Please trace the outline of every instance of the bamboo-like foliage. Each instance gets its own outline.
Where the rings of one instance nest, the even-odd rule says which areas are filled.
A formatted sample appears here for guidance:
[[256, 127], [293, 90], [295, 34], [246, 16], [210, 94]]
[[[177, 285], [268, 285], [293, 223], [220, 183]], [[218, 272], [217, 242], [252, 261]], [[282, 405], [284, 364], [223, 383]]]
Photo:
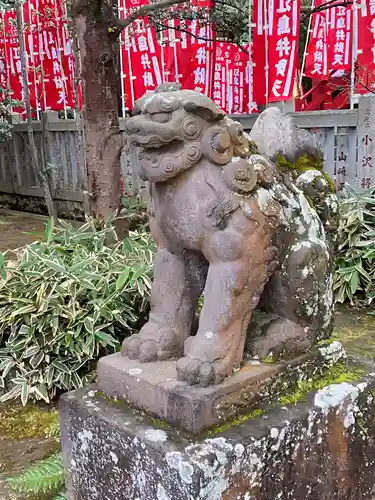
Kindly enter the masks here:
[[341, 201], [340, 214], [340, 224], [338, 232], [338, 240], [339, 246], [336, 267], [334, 288], [337, 302], [343, 303], [347, 301], [353, 304], [356, 300], [370, 304], [375, 298], [375, 198], [375, 188], [358, 192], [346, 185], [346, 197]]
[[109, 237], [117, 238], [111, 223], [98, 231], [92, 219], [87, 218], [86, 224], [77, 229], [67, 222], [60, 221], [61, 226], [55, 229], [52, 218], [46, 227], [44, 241], [32, 243], [17, 251], [16, 261], [10, 262], [0, 253], [0, 359], [0, 402], [20, 398], [25, 405], [29, 398], [48, 401], [55, 397], [58, 391], [66, 391], [83, 386], [92, 380], [96, 361], [99, 356], [115, 351], [123, 338], [137, 329], [147, 315], [154, 244], [148, 232], [131, 232], [127, 238], [112, 245], [105, 244]]

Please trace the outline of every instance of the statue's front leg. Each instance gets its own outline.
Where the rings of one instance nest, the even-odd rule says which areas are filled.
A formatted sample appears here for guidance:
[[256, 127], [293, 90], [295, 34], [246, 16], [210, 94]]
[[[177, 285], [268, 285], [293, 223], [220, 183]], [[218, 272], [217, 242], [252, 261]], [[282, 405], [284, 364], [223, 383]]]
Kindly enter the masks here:
[[220, 383], [224, 379], [232, 374], [234, 368], [239, 367], [243, 357], [244, 344], [247, 327], [253, 310], [258, 302], [264, 286], [272, 270], [270, 265], [269, 238], [259, 230], [254, 229], [253, 234], [247, 237], [235, 231], [227, 230], [217, 233], [209, 251], [210, 257], [210, 264], [204, 294], [204, 303], [200, 318], [198, 331], [196, 336], [188, 338], [185, 343], [184, 357], [177, 362], [177, 370], [179, 379], [184, 380], [191, 384], [199, 384], [203, 386]]
[[183, 354], [184, 342], [191, 333], [196, 305], [204, 286], [208, 265], [201, 254], [187, 252], [177, 255], [172, 253], [165, 248], [158, 248], [154, 268], [154, 278], [151, 297], [151, 308], [149, 320], [143, 327], [139, 333], [133, 335], [124, 341], [121, 353], [133, 359], [138, 359], [142, 362], [167, 359], [179, 357]]

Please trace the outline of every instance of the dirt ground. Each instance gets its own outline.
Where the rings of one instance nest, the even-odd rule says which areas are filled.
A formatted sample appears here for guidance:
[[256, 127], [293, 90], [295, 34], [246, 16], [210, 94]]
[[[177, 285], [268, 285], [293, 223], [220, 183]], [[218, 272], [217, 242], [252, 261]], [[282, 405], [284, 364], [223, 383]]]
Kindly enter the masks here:
[[0, 208], [0, 251], [3, 252], [9, 249], [15, 249], [42, 237], [44, 232], [46, 222], [48, 221], [48, 217], [30, 213], [13, 211], [6, 209]]

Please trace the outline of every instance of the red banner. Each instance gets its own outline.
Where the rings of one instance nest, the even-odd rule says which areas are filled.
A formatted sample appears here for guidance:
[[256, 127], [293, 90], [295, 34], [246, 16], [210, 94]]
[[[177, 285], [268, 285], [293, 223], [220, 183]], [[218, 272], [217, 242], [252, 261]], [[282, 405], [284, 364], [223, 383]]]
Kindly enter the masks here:
[[358, 13], [358, 50], [356, 76], [356, 92], [363, 94], [374, 92], [375, 88], [375, 3], [371, 0], [362, 0]]
[[254, 65], [253, 42], [250, 50], [248, 45], [244, 46], [245, 50], [251, 51], [247, 57], [245, 77], [245, 81], [244, 100], [245, 104], [244, 111], [246, 113], [256, 113], [259, 111], [257, 103], [254, 97]]
[[[6, 47], [5, 42], [4, 15], [0, 13], [0, 88], [4, 90], [9, 88], [8, 66], [7, 61]], [[0, 94], [0, 101], [3, 101], [4, 97], [4, 94]]]
[[[326, 79], [328, 75], [328, 47], [327, 43], [328, 31], [327, 15], [329, 14], [328, 9], [327, 11], [319, 12], [312, 14], [312, 29], [307, 47], [307, 52], [305, 64], [304, 74], [314, 79]], [[316, 0], [312, 5], [312, 7], [317, 7], [325, 0]]]
[[269, 82], [268, 86], [269, 92], [269, 102], [291, 99], [293, 94], [293, 89], [296, 72], [296, 56], [298, 52], [298, 46], [300, 19], [300, 14], [301, 0], [276, 0], [273, 11], [269, 10], [269, 38], [268, 42], [269, 52]]
[[[254, 17], [256, 28], [254, 34], [254, 45], [256, 49], [254, 53], [254, 92], [255, 100], [260, 104], [292, 99], [296, 70], [296, 58], [298, 51], [301, 0], [276, 0], [265, 5], [263, 0], [255, 0], [254, 7]], [[260, 79], [258, 85], [258, 75]]]
[[[353, 14], [352, 5], [347, 6], [334, 6], [324, 11], [312, 14], [312, 29], [307, 48], [307, 54], [304, 74], [314, 79], [328, 79], [332, 72], [339, 71], [346, 71], [351, 69], [352, 62], [353, 24]], [[318, 7], [326, 2], [326, 0], [316, 0], [312, 7]]]
[[[30, 0], [25, 2], [23, 8], [24, 28], [23, 37], [26, 54], [26, 66], [31, 110], [35, 111], [52, 109], [59, 111], [74, 107], [73, 78], [74, 59], [71, 50], [71, 43], [67, 31], [67, 22], [64, 4], [62, 0]], [[14, 11], [7, 11], [2, 18], [0, 58], [0, 87], [8, 86], [12, 91], [12, 99], [24, 101], [23, 84], [21, 69], [21, 57], [16, 24], [16, 15]], [[12, 111], [24, 113], [23, 106]]]
[[[147, 18], [137, 20], [123, 32], [122, 37], [121, 49], [122, 65], [122, 92], [124, 101], [123, 108], [128, 109], [133, 107], [135, 101], [143, 95], [149, 90], [154, 90], [156, 86], [163, 82], [162, 74], [161, 59], [161, 51], [160, 46], [157, 42], [155, 29], [149, 23]], [[130, 12], [138, 8], [148, 2], [144, 0], [125, 0], [120, 9], [120, 14], [122, 18], [126, 18]]]
[[224, 111], [228, 113], [228, 94], [229, 72], [229, 60], [231, 53], [231, 44], [221, 42], [216, 44], [215, 51], [212, 97], [217, 106]]
[[231, 56], [229, 66], [229, 114], [236, 114], [246, 112], [247, 103], [246, 98], [248, 95], [248, 91], [246, 81], [246, 72], [249, 59], [249, 55], [237, 45], [232, 44]]
[[327, 17], [329, 20], [327, 41], [328, 43], [327, 57], [328, 63], [328, 70], [347, 70], [351, 69], [352, 43], [352, 34], [353, 30], [352, 21], [352, 5], [347, 6], [339, 6], [331, 7], [331, 9], [327, 10]]
[[[20, 101], [24, 100], [24, 96], [21, 69], [21, 57], [16, 24], [16, 16], [15, 12], [9, 11], [4, 14], [4, 27], [5, 49], [5, 54], [8, 70], [8, 81], [9, 87], [12, 91], [12, 98]], [[16, 112], [22, 112], [24, 108], [18, 108], [13, 110]], [[30, 99], [33, 100], [31, 93], [30, 94]]]

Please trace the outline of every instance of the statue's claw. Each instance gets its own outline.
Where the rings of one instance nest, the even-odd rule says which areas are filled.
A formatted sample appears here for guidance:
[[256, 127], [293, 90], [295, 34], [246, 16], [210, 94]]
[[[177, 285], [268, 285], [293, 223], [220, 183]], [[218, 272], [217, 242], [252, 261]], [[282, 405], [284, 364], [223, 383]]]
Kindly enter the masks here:
[[148, 321], [141, 330], [139, 334], [135, 334], [124, 340], [122, 347], [122, 355], [134, 359], [139, 359], [141, 363], [159, 360], [165, 360], [181, 356], [183, 349], [183, 341], [177, 335], [173, 329], [165, 327], [151, 321]]
[[197, 384], [203, 387], [206, 387], [213, 384], [218, 384], [222, 382], [225, 377], [221, 360], [211, 362], [185, 356], [177, 362], [177, 372], [178, 380], [187, 382], [189, 385], [193, 385]]

